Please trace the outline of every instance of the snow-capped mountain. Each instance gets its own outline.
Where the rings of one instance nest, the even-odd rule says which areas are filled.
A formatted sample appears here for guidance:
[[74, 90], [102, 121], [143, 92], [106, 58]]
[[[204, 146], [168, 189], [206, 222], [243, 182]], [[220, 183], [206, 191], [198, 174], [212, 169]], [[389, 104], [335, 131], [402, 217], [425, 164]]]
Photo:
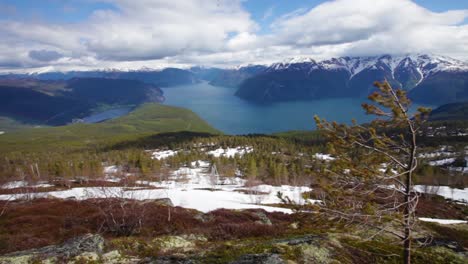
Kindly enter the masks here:
[[409, 69], [414, 70], [420, 74], [422, 79], [432, 74], [443, 71], [468, 71], [468, 63], [448, 57], [443, 56], [420, 54], [414, 55], [400, 56], [382, 55], [384, 56], [361, 57], [344, 57], [334, 58], [317, 62], [311, 58], [294, 58], [288, 59], [282, 62], [272, 64], [266, 71], [271, 72], [275, 71], [288, 70], [307, 69], [311, 73], [316, 70], [347, 70], [350, 74], [350, 78], [367, 69], [375, 69], [390, 70], [393, 74], [396, 72]]
[[[449, 102], [459, 100], [459, 94], [463, 98], [465, 89], [468, 92], [468, 63], [447, 57], [423, 54], [414, 54], [416, 55], [396, 56], [387, 55], [368, 57], [341, 57], [320, 61], [316, 61], [310, 58], [295, 58], [272, 64], [262, 73], [244, 81], [238, 90], [237, 95], [246, 99], [258, 101], [280, 101], [302, 99], [316, 99], [328, 97], [348, 97], [363, 96], [369, 94], [373, 89], [372, 85], [374, 81], [388, 80], [394, 87], [409, 91], [417, 100], [430, 103]], [[423, 94], [433, 91], [439, 97], [430, 99]], [[430, 89], [422, 89], [430, 85]], [[446, 93], [441, 95], [444, 88]]]

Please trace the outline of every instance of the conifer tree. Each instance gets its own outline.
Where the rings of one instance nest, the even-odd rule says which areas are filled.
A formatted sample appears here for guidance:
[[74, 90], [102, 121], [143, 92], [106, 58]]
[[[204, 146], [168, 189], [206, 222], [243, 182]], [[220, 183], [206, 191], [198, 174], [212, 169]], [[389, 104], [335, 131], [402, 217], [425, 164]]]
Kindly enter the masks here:
[[[323, 203], [320, 207], [321, 211], [327, 215], [331, 214], [346, 220], [357, 222], [365, 226], [378, 230], [377, 234], [381, 232], [389, 232], [402, 239], [404, 251], [404, 263], [411, 263], [411, 248], [412, 232], [416, 223], [415, 213], [418, 202], [418, 194], [414, 191], [413, 174], [417, 166], [417, 134], [420, 129], [430, 110], [425, 108], [420, 108], [412, 115], [410, 111], [410, 101], [403, 90], [394, 90], [387, 81], [381, 83], [376, 82], [377, 91], [371, 94], [368, 98], [374, 103], [362, 105], [367, 114], [377, 116], [369, 125], [358, 125], [353, 120], [353, 125], [349, 126], [344, 124], [330, 123], [315, 116], [318, 129], [324, 133], [328, 140], [328, 150], [335, 158], [325, 171], [325, 180], [321, 180], [321, 199]], [[395, 223], [401, 227], [401, 232], [394, 230]]]

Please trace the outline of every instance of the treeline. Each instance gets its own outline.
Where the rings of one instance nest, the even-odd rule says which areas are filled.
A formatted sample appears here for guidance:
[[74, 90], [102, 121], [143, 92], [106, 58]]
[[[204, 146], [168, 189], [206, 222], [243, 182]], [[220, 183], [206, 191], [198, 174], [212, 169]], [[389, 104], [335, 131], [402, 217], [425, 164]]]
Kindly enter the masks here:
[[[156, 181], [164, 179], [173, 171], [183, 166], [192, 166], [192, 162], [199, 160], [208, 161], [215, 166], [220, 176], [225, 177], [233, 177], [241, 175], [247, 179], [250, 184], [266, 183], [276, 185], [286, 184], [297, 185], [309, 185], [320, 179], [320, 175], [328, 163], [315, 157], [315, 153], [327, 153], [326, 144], [318, 135], [311, 136], [308, 140], [301, 140], [300, 134], [292, 133], [287, 136], [271, 136], [259, 135], [237, 136], [213, 136], [201, 133], [179, 132], [181, 133], [166, 133], [128, 142], [120, 143], [111, 147], [87, 149], [78, 151], [62, 149], [39, 152], [11, 152], [0, 156], [0, 181], [4, 182], [18, 179], [34, 182], [44, 180], [84, 178], [95, 179], [105, 176], [104, 168], [108, 166], [115, 166], [118, 170], [117, 177]], [[465, 185], [465, 180], [454, 177], [448, 171], [422, 163], [417, 172], [419, 182], [426, 184], [448, 184]], [[225, 149], [234, 147], [252, 148], [253, 152], [231, 157], [215, 157], [206, 153], [219, 148]], [[162, 160], [152, 159], [152, 151], [169, 150], [177, 151], [177, 154]]]
[[[199, 160], [206, 160], [215, 165], [221, 176], [232, 177], [240, 173], [253, 181], [259, 181], [277, 184], [295, 183], [306, 182], [315, 167], [315, 161], [312, 157], [317, 152], [322, 152], [326, 149], [324, 145], [309, 146], [286, 138], [256, 135], [246, 136], [213, 136], [201, 135], [200, 137], [185, 133], [171, 133], [170, 136], [175, 140], [168, 140], [168, 134], [160, 136], [165, 140], [156, 140], [157, 136], [150, 137], [147, 142], [140, 142], [137, 148], [122, 144], [113, 148], [72, 151], [61, 150], [42, 152], [11, 152], [0, 157], [0, 180], [7, 181], [19, 179], [33, 182], [43, 180], [49, 181], [59, 178], [67, 178], [86, 177], [92, 179], [104, 176], [104, 166], [116, 166], [122, 176], [132, 175], [142, 179], [159, 178], [170, 173], [168, 172], [183, 166], [191, 166], [191, 162]], [[206, 153], [211, 150], [230, 147], [249, 147], [255, 150], [243, 156], [238, 155], [230, 158], [224, 157], [216, 158]], [[163, 150], [169, 149], [177, 151], [176, 155], [163, 160], [152, 159], [152, 150]]]

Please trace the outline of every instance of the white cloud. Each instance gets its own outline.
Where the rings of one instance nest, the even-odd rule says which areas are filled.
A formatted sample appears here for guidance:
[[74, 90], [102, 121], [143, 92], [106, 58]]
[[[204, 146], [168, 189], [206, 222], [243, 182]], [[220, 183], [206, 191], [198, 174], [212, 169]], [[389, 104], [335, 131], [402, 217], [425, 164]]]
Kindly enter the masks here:
[[461, 24], [468, 15], [468, 10], [460, 10], [437, 13], [426, 9], [408, 0], [338, 0], [326, 2], [308, 11], [290, 15], [279, 19], [273, 23], [273, 37], [276, 43], [294, 46], [299, 48], [317, 46], [332, 46], [346, 43], [350, 44], [336, 55], [368, 55], [388, 53], [434, 52], [457, 56], [468, 51], [468, 27]]
[[[252, 63], [269, 63], [295, 56], [310, 56], [316, 59], [345, 55], [372, 55], [386, 53], [396, 54], [420, 52], [436, 53], [468, 60], [468, 25], [462, 23], [468, 16], [468, 10], [458, 10], [442, 12], [432, 12], [409, 0], [342, 0], [328, 1], [310, 9], [299, 9], [279, 17], [270, 25], [271, 33], [265, 35], [259, 34], [259, 27], [242, 5], [242, 0], [171, 0], [101, 0], [112, 3], [117, 8], [106, 10], [97, 10], [86, 20], [79, 23], [57, 24], [42, 22], [29, 22], [0, 19], [0, 68], [34, 68], [51, 65], [57, 69], [114, 68], [131, 68], [171, 66], [186, 66], [192, 64], [224, 66]], [[265, 11], [264, 18], [271, 18], [274, 6]], [[49, 61], [43, 57], [33, 55], [57, 55]]]

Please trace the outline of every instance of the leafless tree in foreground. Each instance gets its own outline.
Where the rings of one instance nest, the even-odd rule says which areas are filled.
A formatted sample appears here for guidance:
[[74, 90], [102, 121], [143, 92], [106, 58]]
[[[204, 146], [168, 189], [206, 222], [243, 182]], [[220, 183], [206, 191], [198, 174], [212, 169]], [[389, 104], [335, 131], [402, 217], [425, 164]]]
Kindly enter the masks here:
[[[417, 166], [417, 135], [430, 110], [425, 108], [419, 108], [414, 114], [410, 113], [410, 101], [403, 90], [394, 90], [387, 81], [381, 83], [377, 82], [373, 84], [379, 89], [368, 97], [374, 103], [362, 105], [367, 114], [377, 116], [369, 125], [359, 125], [353, 121], [353, 125], [349, 126], [344, 124], [330, 123], [315, 116], [317, 127], [323, 132], [329, 141], [328, 146], [330, 152], [335, 158], [325, 169], [324, 177], [320, 181], [320, 185], [322, 203], [320, 207], [322, 213], [335, 215], [341, 219], [358, 223], [378, 230], [375, 235], [385, 231], [402, 239], [404, 250], [404, 263], [411, 263], [411, 240], [416, 221], [415, 213], [418, 202], [418, 195], [413, 189], [413, 174]], [[395, 228], [395, 224], [401, 225], [401, 231]]]

